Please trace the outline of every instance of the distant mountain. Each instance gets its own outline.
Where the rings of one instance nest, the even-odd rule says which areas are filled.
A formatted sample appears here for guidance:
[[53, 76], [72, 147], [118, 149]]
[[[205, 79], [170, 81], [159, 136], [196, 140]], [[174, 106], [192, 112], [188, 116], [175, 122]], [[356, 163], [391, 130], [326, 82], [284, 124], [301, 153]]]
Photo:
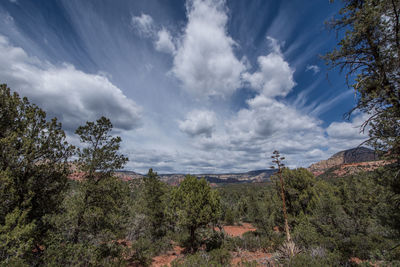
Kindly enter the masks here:
[[[213, 174], [195, 174], [196, 177], [201, 178], [205, 178], [209, 182], [213, 184], [238, 183], [248, 183], [263, 182], [268, 181], [270, 176], [276, 171], [268, 168], [264, 170], [257, 170], [251, 171], [244, 173], [235, 173]], [[177, 185], [185, 178], [185, 174], [159, 174], [161, 180], [169, 184], [173, 185]], [[135, 172], [129, 171], [119, 171], [115, 174], [125, 180], [139, 179], [145, 176]]]
[[203, 177], [208, 181], [211, 183], [217, 183], [215, 184], [226, 183], [248, 183], [263, 182], [268, 181], [271, 175], [276, 172], [276, 170], [270, 169], [266, 169], [262, 170], [257, 170], [251, 171], [244, 173], [236, 173], [214, 174], [203, 174], [195, 175], [200, 178]]
[[358, 172], [363, 171], [369, 171], [377, 168], [388, 163], [388, 162], [379, 159], [374, 151], [368, 148], [364, 147], [358, 147], [338, 152], [328, 159], [327, 160], [323, 160], [313, 164], [308, 168], [314, 175], [319, 176], [323, 174], [329, 173], [334, 176], [341, 176]]
[[140, 179], [144, 177], [144, 175], [131, 171], [119, 170], [121, 171], [117, 171], [114, 173], [118, 178], [119, 176], [122, 180], [127, 181], [135, 179]]

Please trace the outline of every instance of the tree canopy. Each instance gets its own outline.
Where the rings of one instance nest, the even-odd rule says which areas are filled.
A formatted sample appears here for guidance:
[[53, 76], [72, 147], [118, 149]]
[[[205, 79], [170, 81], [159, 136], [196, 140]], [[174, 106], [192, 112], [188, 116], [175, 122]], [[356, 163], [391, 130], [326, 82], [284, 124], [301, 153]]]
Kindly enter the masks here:
[[368, 142], [381, 152], [389, 155], [400, 163], [400, 61], [400, 24], [399, 20], [400, 10], [400, 1], [396, 0], [343, 0], [344, 6], [337, 17], [328, 23], [330, 27], [338, 31], [338, 36], [342, 37], [334, 50], [324, 57], [332, 67], [338, 67], [346, 72], [347, 81], [356, 93], [358, 101], [356, 106], [349, 114], [357, 110], [369, 114], [368, 118], [362, 126], [362, 130], [368, 130], [370, 138]]
[[65, 142], [65, 135], [60, 124], [55, 118], [47, 122], [45, 112], [35, 105], [30, 103], [27, 98], [20, 98], [17, 93], [13, 93], [4, 83], [0, 87], [0, 198], [3, 202], [0, 206], [0, 225], [5, 225], [0, 228], [0, 240], [13, 239], [17, 242], [28, 242], [12, 252], [14, 246], [10, 242], [7, 249], [0, 245], [0, 260], [9, 259], [15, 256], [26, 258], [32, 264], [34, 253], [28, 245], [30, 243], [37, 247], [36, 252], [40, 251], [39, 246], [43, 244], [46, 234], [50, 227], [46, 221], [45, 217], [58, 212], [67, 186], [67, 177], [69, 170], [67, 159], [71, 156], [73, 148]]
[[186, 177], [179, 186], [173, 189], [172, 194], [172, 198], [173, 216], [176, 216], [178, 225], [189, 232], [188, 247], [193, 251], [197, 249], [196, 238], [196, 231], [200, 228], [204, 227], [211, 223], [216, 221], [219, 217], [220, 212], [220, 200], [218, 192], [211, 189], [205, 179], [198, 179], [194, 176], [187, 175]]

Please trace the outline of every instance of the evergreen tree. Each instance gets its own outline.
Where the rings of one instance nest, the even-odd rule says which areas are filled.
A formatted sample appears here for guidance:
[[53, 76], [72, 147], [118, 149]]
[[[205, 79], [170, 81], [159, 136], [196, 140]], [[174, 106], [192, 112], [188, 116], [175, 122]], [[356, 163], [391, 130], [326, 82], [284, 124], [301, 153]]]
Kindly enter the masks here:
[[205, 179], [198, 180], [196, 177], [188, 175], [186, 177], [179, 186], [173, 189], [172, 194], [171, 206], [173, 210], [173, 216], [176, 216], [177, 221], [177, 225], [185, 230], [187, 230], [189, 235], [186, 246], [189, 250], [193, 252], [197, 250], [199, 243], [198, 245], [197, 231], [201, 228], [207, 227], [211, 223], [216, 223], [217, 219], [220, 218], [220, 198], [218, 192], [211, 189]]
[[102, 117], [95, 122], [87, 122], [85, 126], [80, 126], [76, 131], [85, 147], [77, 152], [79, 157], [76, 162], [78, 169], [83, 175], [82, 180], [76, 183], [76, 187], [64, 201], [64, 212], [53, 219], [58, 229], [58, 233], [52, 237], [52, 246], [46, 250], [46, 256], [47, 264], [60, 266], [69, 265], [110, 265], [121, 260], [122, 247], [115, 243], [117, 239], [125, 238], [125, 228], [129, 213], [128, 205], [129, 189], [128, 184], [113, 175], [114, 170], [122, 168], [127, 158], [118, 153], [121, 141], [120, 137], [111, 137], [112, 123], [106, 118]]
[[[110, 190], [109, 186], [113, 186], [114, 183], [118, 184], [119, 182], [116, 178], [112, 176], [114, 170], [121, 169], [128, 159], [125, 156], [118, 154], [121, 138], [111, 136], [112, 125], [109, 119], [102, 117], [95, 122], [87, 122], [85, 126], [79, 126], [75, 133], [79, 136], [81, 142], [87, 146], [81, 150], [78, 150], [78, 159], [76, 163], [79, 169], [84, 172], [83, 182], [81, 183], [82, 197], [82, 205], [77, 214], [77, 224], [73, 234], [73, 243], [78, 242], [79, 236], [82, 230], [92, 234], [98, 231], [99, 223], [97, 219], [104, 221], [99, 228], [111, 228], [109, 230], [117, 228], [117, 225], [113, 225], [106, 221], [113, 212], [108, 210], [110, 208], [121, 208], [116, 205], [120, 197], [118, 194], [120, 190]], [[90, 212], [100, 212], [99, 217], [92, 213], [91, 220], [85, 220], [85, 213]], [[115, 204], [110, 206], [107, 204]]]
[[339, 67], [346, 72], [346, 76], [348, 81], [354, 89], [358, 98], [357, 105], [350, 113], [355, 110], [359, 110], [368, 114], [369, 118], [363, 123], [362, 130], [369, 129], [369, 143], [381, 152], [388, 153], [391, 158], [395, 158], [400, 166], [400, 61], [400, 0], [343, 0], [344, 6], [339, 13], [339, 17], [329, 22], [330, 26], [338, 31], [344, 31], [343, 38], [338, 42], [338, 47], [324, 57], [332, 67]]
[[300, 168], [292, 170], [284, 167], [282, 174], [285, 184], [285, 196], [288, 213], [291, 217], [297, 217], [303, 215], [311, 214], [317, 200], [317, 194], [314, 187], [316, 183], [316, 179], [313, 174], [304, 168]]
[[55, 118], [47, 122], [45, 112], [35, 105], [30, 103], [27, 98], [21, 99], [17, 93], [12, 93], [4, 83], [0, 88], [0, 198], [1, 202], [0, 209], [0, 239], [5, 242], [8, 246], [0, 246], [0, 262], [15, 256], [24, 258], [31, 264], [37, 261], [44, 245], [44, 239], [48, 233], [50, 226], [45, 218], [50, 215], [58, 212], [67, 186], [68, 165], [67, 161], [72, 152], [72, 147], [67, 144], [61, 125]]
[[159, 180], [158, 174], [151, 169], [150, 168], [147, 175], [144, 179], [143, 198], [143, 211], [146, 216], [146, 219], [149, 227], [150, 236], [153, 242], [161, 238], [166, 234], [165, 201], [164, 199], [166, 191], [165, 184]]

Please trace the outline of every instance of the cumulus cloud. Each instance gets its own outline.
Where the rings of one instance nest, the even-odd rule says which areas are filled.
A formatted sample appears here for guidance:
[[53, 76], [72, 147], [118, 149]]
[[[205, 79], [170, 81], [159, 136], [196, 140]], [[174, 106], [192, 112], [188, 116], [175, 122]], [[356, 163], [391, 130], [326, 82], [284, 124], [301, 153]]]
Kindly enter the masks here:
[[251, 74], [246, 72], [243, 76], [244, 79], [250, 83], [251, 87], [257, 90], [264, 95], [268, 97], [285, 96], [288, 94], [295, 85], [293, 78], [294, 69], [293, 71], [289, 65], [284, 59], [282, 54], [278, 43], [275, 39], [268, 37], [267, 39], [270, 41], [272, 52], [265, 56], [259, 56], [258, 59], [259, 70]]
[[360, 128], [363, 122], [368, 118], [368, 114], [362, 114], [364, 115], [359, 115], [354, 117], [352, 121], [348, 122], [332, 122], [326, 130], [326, 131], [330, 138], [335, 139], [344, 140], [342, 141], [353, 140], [361, 140], [366, 138], [368, 134], [361, 132], [361, 128]]
[[179, 129], [189, 135], [194, 136], [203, 135], [210, 138], [212, 134], [215, 129], [217, 121], [215, 113], [210, 111], [204, 110], [194, 110], [187, 114], [185, 120], [179, 122]]
[[210, 96], [215, 95], [226, 96], [232, 94], [237, 88], [241, 86], [241, 74], [245, 69], [245, 65], [235, 57], [234, 50], [235, 42], [227, 33], [226, 26], [228, 18], [225, 11], [224, 1], [198, 0], [194, 0], [188, 2], [187, 9], [188, 22], [175, 55], [172, 72], [182, 83], [183, 89], [198, 96]]
[[76, 69], [75, 67], [69, 64], [65, 64], [57, 66], [30, 56], [21, 48], [12, 46], [5, 37], [0, 36], [0, 80], [5, 83], [23, 96], [27, 96], [31, 101], [45, 110], [51, 116], [55, 116], [62, 121], [64, 127], [68, 130], [72, 130], [87, 121], [92, 121], [97, 119], [101, 116], [105, 116], [110, 118], [115, 128], [126, 130], [137, 128], [141, 123], [141, 119], [140, 107], [132, 100], [126, 97], [121, 90], [110, 82], [106, 77], [99, 74], [89, 74]]
[[307, 65], [306, 67], [306, 71], [312, 71], [313, 73], [314, 74], [318, 74], [316, 73], [320, 72], [320, 68], [316, 65]]
[[140, 34], [146, 36], [150, 36], [154, 34], [154, 23], [152, 17], [149, 15], [143, 13], [139, 16], [132, 16], [131, 23], [135, 30]]
[[157, 32], [157, 39], [155, 42], [155, 47], [158, 51], [167, 53], [174, 54], [176, 50], [175, 45], [173, 42], [172, 37], [169, 32], [165, 29], [164, 28]]

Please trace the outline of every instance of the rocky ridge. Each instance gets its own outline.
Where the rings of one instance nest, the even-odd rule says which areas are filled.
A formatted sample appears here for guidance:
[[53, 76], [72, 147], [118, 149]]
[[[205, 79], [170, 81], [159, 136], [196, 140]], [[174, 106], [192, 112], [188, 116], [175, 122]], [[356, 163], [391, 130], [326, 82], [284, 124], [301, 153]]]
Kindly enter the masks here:
[[351, 149], [338, 152], [328, 159], [320, 161], [311, 165], [308, 169], [310, 171], [316, 176], [319, 176], [325, 173], [329, 170], [336, 176], [341, 176], [354, 173], [361, 171], [371, 171], [383, 165], [387, 164], [387, 162], [382, 160], [378, 160], [376, 153], [371, 149], [364, 147], [360, 147]]

